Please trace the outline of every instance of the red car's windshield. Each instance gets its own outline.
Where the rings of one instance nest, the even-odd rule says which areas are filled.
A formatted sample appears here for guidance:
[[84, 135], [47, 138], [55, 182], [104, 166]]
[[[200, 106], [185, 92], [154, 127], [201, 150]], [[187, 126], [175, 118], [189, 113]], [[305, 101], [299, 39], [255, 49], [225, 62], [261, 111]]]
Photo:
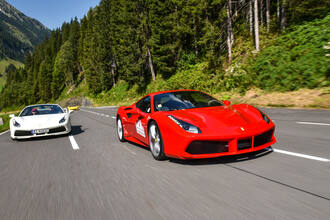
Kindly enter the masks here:
[[208, 95], [204, 93], [196, 91], [176, 91], [178, 92], [174, 92], [159, 94], [154, 96], [154, 107], [155, 111], [168, 111], [186, 109], [197, 108], [217, 106], [223, 106], [223, 103]]

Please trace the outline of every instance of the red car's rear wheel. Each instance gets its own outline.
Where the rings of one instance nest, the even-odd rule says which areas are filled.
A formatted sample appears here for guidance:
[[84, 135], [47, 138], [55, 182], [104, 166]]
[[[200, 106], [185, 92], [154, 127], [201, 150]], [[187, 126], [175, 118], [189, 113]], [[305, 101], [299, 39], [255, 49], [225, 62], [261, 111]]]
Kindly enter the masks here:
[[120, 117], [118, 117], [117, 120], [117, 131], [118, 137], [121, 142], [124, 142], [125, 141], [124, 134], [124, 130]]

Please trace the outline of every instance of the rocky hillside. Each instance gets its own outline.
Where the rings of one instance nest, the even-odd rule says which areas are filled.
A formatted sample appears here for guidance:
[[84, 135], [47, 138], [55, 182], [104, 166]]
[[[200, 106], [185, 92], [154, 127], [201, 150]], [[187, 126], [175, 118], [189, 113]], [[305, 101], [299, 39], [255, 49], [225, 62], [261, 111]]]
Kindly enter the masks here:
[[31, 52], [36, 45], [42, 42], [45, 38], [50, 32], [50, 30], [38, 21], [27, 16], [12, 6], [4, 0], [0, 0], [0, 61], [6, 59], [10, 59], [19, 61], [23, 62], [26, 53]]

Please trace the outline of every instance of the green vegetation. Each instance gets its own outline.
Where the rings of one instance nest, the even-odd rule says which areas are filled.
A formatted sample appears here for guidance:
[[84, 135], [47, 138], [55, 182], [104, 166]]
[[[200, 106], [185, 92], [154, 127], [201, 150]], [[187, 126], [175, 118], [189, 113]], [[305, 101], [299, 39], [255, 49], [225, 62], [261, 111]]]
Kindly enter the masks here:
[[14, 65], [16, 69], [17, 68], [24, 67], [24, 64], [18, 61], [17, 61], [10, 59], [4, 59], [0, 61], [0, 93], [2, 89], [6, 82], [6, 76], [8, 68], [10, 65]]
[[4, 0], [0, 0], [0, 9], [1, 7], [0, 16], [0, 61], [6, 58], [19, 61], [24, 62], [25, 57], [26, 53], [30, 53], [36, 45], [41, 43], [49, 33], [50, 31], [39, 22], [34, 19], [28, 17], [13, 7]]
[[18, 61], [10, 59], [4, 59], [0, 61], [0, 74], [4, 74], [6, 72], [6, 68], [11, 64], [15, 66], [17, 68], [24, 67], [24, 64]]
[[330, 53], [330, 49], [326, 49], [323, 47], [327, 46], [330, 38], [330, 31], [329, 27], [330, 21], [330, 15], [321, 20], [317, 20], [301, 25], [292, 27], [288, 32], [275, 40], [272, 45], [266, 48], [254, 58], [249, 61], [245, 66], [248, 72], [255, 81], [254, 85], [260, 88], [268, 90], [278, 90], [282, 91], [295, 90], [301, 88], [318, 88], [328, 86], [330, 85], [329, 76], [330, 78], [330, 72], [329, 57], [325, 55]]
[[[325, 0], [303, 0], [280, 1], [283, 14], [277, 18], [275, 1], [271, 1], [269, 22], [260, 19], [260, 45], [261, 51], [257, 51], [257, 46], [249, 26], [249, 0], [240, 1], [218, 0], [190, 0], [184, 1], [178, 0], [152, 1], [140, 0], [102, 0], [96, 8], [90, 9], [88, 13], [80, 22], [76, 19], [62, 25], [61, 29], [53, 30], [49, 37], [36, 48], [33, 54], [26, 54], [25, 67], [9, 72], [6, 84], [0, 95], [0, 106], [7, 108], [41, 102], [54, 102], [76, 96], [88, 97], [97, 103], [128, 103], [149, 92], [171, 89], [195, 89], [207, 91], [213, 94], [229, 91], [234, 91], [244, 94], [248, 89], [255, 87], [270, 91], [289, 91], [301, 88], [319, 88], [329, 86], [329, 69], [327, 52], [324, 48], [330, 39], [328, 26], [330, 17], [329, 12], [330, 4]], [[232, 8], [228, 8], [230, 1]]]
[[10, 119], [8, 114], [2, 114], [4, 115], [0, 115], [0, 117], [1, 117], [3, 121], [3, 125], [0, 125], [0, 132], [1, 132], [5, 131], [9, 129], [9, 123]]

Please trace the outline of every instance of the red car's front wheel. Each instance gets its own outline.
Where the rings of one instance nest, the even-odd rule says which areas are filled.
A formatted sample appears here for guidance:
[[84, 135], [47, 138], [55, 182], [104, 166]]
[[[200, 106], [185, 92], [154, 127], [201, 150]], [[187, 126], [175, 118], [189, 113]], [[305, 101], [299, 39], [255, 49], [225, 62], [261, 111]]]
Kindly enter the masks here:
[[149, 144], [152, 155], [156, 160], [164, 160], [166, 157], [164, 153], [164, 147], [162, 137], [160, 131], [156, 122], [152, 121], [150, 124], [148, 133], [149, 139]]

